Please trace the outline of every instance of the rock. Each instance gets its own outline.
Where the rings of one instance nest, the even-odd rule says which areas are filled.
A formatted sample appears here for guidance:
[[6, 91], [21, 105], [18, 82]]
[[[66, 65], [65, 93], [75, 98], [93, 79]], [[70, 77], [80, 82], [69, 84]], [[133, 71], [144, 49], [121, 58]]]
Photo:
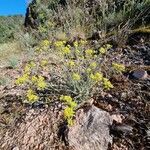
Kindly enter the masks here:
[[19, 148], [17, 147], [15, 147], [11, 150], [19, 150]]
[[42, 111], [39, 109], [32, 109], [28, 111], [24, 114], [23, 120], [19, 119], [13, 124], [5, 130], [4, 129], [3, 135], [1, 132], [0, 137], [0, 150], [31, 150], [29, 149], [36, 150], [54, 150], [58, 149], [58, 144], [59, 146], [59, 150], [63, 150], [65, 149], [60, 147], [63, 146], [61, 141], [59, 141], [57, 136], [58, 126], [59, 123], [61, 118], [60, 119], [61, 114], [55, 113], [48, 108], [49, 109], [45, 109]]
[[128, 125], [116, 125], [116, 127], [115, 125], [113, 129], [114, 131], [115, 132], [118, 134], [122, 134], [127, 135], [133, 132], [133, 127]]
[[74, 126], [70, 128], [68, 135], [69, 145], [70, 146], [74, 149], [72, 150], [107, 150], [108, 148], [109, 143], [112, 143], [112, 138], [109, 133], [109, 127], [112, 123], [112, 120], [110, 116], [107, 112], [100, 109], [94, 106], [92, 106], [87, 110], [82, 109], [77, 112], [77, 116], [75, 125]]
[[110, 117], [112, 117], [112, 120], [116, 121], [118, 123], [122, 123], [123, 119], [124, 119], [123, 115], [119, 114], [114, 114]]
[[132, 76], [137, 79], [146, 79], [148, 76], [147, 71], [143, 70], [135, 70], [134, 72], [133, 70]]

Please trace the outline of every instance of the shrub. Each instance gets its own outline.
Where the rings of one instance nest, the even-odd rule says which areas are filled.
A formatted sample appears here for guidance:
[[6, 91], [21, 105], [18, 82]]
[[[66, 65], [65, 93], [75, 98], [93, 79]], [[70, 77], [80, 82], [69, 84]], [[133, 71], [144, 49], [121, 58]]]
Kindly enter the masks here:
[[[66, 41], [56, 41], [52, 42], [47, 40], [42, 40], [39, 44], [35, 49], [38, 57], [38, 61], [34, 60], [30, 61], [24, 68], [22, 76], [16, 80], [16, 84], [19, 85], [25, 86], [27, 91], [25, 94], [26, 97], [24, 101], [31, 104], [41, 102], [48, 103], [55, 98], [55, 99], [60, 100], [66, 105], [64, 112], [64, 117], [67, 121], [69, 125], [73, 125], [73, 120], [75, 113], [76, 108], [80, 106], [80, 104], [85, 102], [87, 100], [92, 97], [98, 92], [105, 90], [109, 90], [114, 87], [109, 80], [111, 72], [113, 73], [113, 69], [117, 70], [117, 73], [124, 71], [124, 66], [120, 64], [114, 63], [108, 74], [105, 73], [104, 66], [108, 65], [109, 66], [111, 62], [108, 64], [103, 64], [103, 63], [107, 57], [107, 54], [112, 45], [107, 44], [102, 46], [98, 49], [99, 55], [96, 49], [92, 48], [87, 41], [82, 40], [74, 42], [72, 46], [67, 44]], [[62, 61], [58, 68], [50, 65], [50, 60], [45, 57], [49, 54], [53, 52], [55, 51], [58, 57]], [[44, 76], [43, 72], [48, 71], [50, 76]]]

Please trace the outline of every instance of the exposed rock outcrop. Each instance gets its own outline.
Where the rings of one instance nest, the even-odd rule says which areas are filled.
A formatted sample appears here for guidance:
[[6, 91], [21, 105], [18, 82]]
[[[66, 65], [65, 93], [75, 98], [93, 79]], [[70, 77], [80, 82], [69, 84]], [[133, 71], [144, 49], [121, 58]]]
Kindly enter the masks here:
[[112, 123], [111, 117], [110, 117], [109, 113], [98, 108], [94, 106], [93, 106], [88, 110], [84, 110], [82, 109], [77, 112], [77, 120], [76, 125], [71, 128], [68, 135], [69, 145], [75, 150], [107, 150], [108, 148], [109, 143], [112, 143], [112, 138], [109, 133], [109, 127]]
[[56, 110], [56, 111], [51, 110], [51, 108], [41, 110], [39, 109], [31, 109], [26, 112], [25, 116], [20, 119], [10, 128], [6, 129], [0, 137], [0, 149], [3, 150], [24, 150], [22, 149], [28, 150], [32, 149], [33, 150], [63, 150], [67, 149], [72, 150], [107, 150], [108, 144], [112, 142], [112, 138], [109, 134], [109, 126], [112, 122], [108, 113], [94, 106], [93, 106], [87, 110], [81, 109], [77, 112], [77, 116], [75, 125], [69, 128], [66, 126], [67, 131], [66, 138], [68, 145], [59, 139], [58, 133], [59, 129], [63, 127], [59, 125], [62, 120], [62, 113]]

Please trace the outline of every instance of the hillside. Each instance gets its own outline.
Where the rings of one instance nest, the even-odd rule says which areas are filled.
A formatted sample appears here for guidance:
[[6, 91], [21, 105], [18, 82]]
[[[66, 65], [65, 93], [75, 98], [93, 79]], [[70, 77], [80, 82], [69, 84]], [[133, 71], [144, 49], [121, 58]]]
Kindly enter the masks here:
[[0, 150], [100, 150], [144, 150], [149, 149], [150, 129], [150, 59], [150, 0], [33, 0], [29, 5], [27, 9], [25, 18], [21, 16], [0, 17], [0, 115]]
[[22, 16], [7, 16], [9, 17], [0, 16], [0, 34], [1, 32], [0, 37], [0, 43], [4, 43], [8, 41], [12, 41], [15, 37], [15, 34], [19, 31], [21, 30], [24, 20], [24, 17]]

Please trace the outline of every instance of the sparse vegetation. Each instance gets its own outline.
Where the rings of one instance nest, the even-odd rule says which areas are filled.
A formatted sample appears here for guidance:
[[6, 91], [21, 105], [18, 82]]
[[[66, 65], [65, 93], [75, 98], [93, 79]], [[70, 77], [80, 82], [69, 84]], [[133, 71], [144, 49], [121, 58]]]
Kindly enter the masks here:
[[13, 41], [16, 37], [19, 31], [20, 33], [21, 31], [21, 30], [23, 23], [24, 17], [22, 16], [10, 16], [6, 17], [0, 16], [0, 34], [1, 32], [0, 37], [0, 43], [4, 43]]

